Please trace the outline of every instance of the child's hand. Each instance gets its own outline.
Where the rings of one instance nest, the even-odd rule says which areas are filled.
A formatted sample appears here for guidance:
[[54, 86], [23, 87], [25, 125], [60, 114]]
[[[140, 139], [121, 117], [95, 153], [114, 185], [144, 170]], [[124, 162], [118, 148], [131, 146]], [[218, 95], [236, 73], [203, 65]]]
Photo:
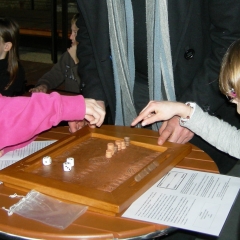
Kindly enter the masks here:
[[0, 150], [0, 158], [3, 154], [3, 150]]
[[68, 122], [69, 128], [69, 132], [73, 133], [79, 130], [86, 125], [87, 125], [86, 120], [81, 120], [77, 121], [72, 121]]
[[[83, 127], [87, 125], [92, 128], [96, 127], [96, 125], [94, 124], [92, 124], [88, 121], [84, 119], [85, 120], [75, 121], [68, 122], [69, 127], [69, 131], [72, 133], [76, 132], [77, 131]], [[99, 105], [102, 110], [103, 108], [104, 114], [105, 117], [105, 105], [103, 101], [96, 101], [96, 104], [97, 102], [99, 108]], [[88, 99], [88, 101], [90, 100], [94, 100], [92, 99]], [[86, 106], [87, 106], [87, 102], [86, 102]], [[89, 117], [91, 117], [90, 115]], [[86, 98], [85, 100], [86, 101]], [[87, 115], [87, 112], [86, 113]]]
[[77, 49], [77, 45], [75, 44], [74, 44], [69, 48], [67, 50], [68, 52], [75, 63], [76, 65], [79, 61], [76, 54]]
[[86, 110], [85, 118], [91, 125], [95, 125], [99, 127], [101, 126], [104, 120], [106, 112], [105, 111], [104, 107], [97, 102], [97, 101], [93, 99], [89, 99], [85, 98]]
[[146, 107], [142, 110], [137, 118], [132, 122], [131, 126], [135, 126], [137, 124], [141, 121], [142, 121], [142, 126], [148, 125], [158, 121], [162, 121], [171, 119], [172, 117], [176, 115], [182, 117], [186, 117], [189, 113], [190, 110], [189, 107], [182, 103], [176, 102], [164, 101], [160, 102], [154, 101], [150, 101]]
[[41, 92], [46, 93], [48, 89], [46, 85], [42, 84], [43, 85], [40, 85], [36, 87], [29, 90], [29, 92], [33, 92], [31, 93], [36, 92]]

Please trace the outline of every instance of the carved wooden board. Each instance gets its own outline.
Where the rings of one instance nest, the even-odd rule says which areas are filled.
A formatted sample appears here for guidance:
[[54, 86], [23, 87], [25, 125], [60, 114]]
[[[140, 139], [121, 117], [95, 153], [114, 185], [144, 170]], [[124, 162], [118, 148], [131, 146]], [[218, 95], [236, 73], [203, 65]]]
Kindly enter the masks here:
[[[187, 145], [174, 144], [168, 143], [162, 146], [158, 146], [155, 138], [138, 136], [131, 133], [127, 135], [130, 139], [130, 145], [123, 150], [118, 151], [110, 158], [105, 158], [105, 153], [107, 148], [107, 144], [116, 140], [126, 138], [126, 133], [103, 130], [86, 127], [76, 133], [59, 141], [0, 171], [0, 179], [6, 185], [25, 190], [34, 189], [45, 194], [65, 200], [88, 205], [90, 210], [111, 215], [117, 215], [123, 211], [136, 199], [180, 161], [191, 152], [191, 146]], [[67, 172], [63, 171], [63, 162], [65, 162], [67, 157], [73, 157], [75, 160], [75, 164], [71, 171]], [[47, 166], [42, 164], [42, 158], [49, 155], [52, 159], [52, 164]]]

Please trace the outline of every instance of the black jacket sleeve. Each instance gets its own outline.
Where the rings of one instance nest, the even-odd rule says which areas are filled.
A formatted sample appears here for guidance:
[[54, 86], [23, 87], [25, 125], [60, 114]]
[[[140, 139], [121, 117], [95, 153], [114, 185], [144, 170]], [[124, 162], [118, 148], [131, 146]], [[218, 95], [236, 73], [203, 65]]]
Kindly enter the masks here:
[[91, 26], [87, 26], [88, 22], [86, 22], [82, 13], [85, 10], [81, 9], [79, 12], [80, 16], [77, 21], [77, 27], [79, 28], [78, 33], [76, 39], [79, 43], [77, 49], [77, 56], [79, 60], [78, 70], [81, 81], [81, 91], [85, 98], [93, 98], [97, 100], [107, 101], [105, 93], [100, 79], [96, 60], [97, 54], [94, 54], [95, 49], [91, 41], [91, 37], [90, 36], [91, 32], [88, 32], [88, 28]]
[[[240, 38], [240, 0], [209, 0], [205, 7], [206, 17], [203, 12], [201, 18], [209, 18], [209, 25], [201, 26], [203, 29], [202, 33], [208, 33], [208, 36], [203, 36], [202, 41], [209, 37], [208, 47], [203, 45], [202, 52], [206, 51], [202, 64], [198, 69], [191, 83], [185, 91], [181, 98], [177, 99], [184, 102], [187, 101], [192, 100], [196, 102], [206, 111], [214, 114], [222, 105], [226, 103], [226, 99], [221, 93], [219, 89], [219, 83], [218, 78], [222, 59], [227, 49], [231, 43]], [[196, 45], [199, 44], [196, 39]]]

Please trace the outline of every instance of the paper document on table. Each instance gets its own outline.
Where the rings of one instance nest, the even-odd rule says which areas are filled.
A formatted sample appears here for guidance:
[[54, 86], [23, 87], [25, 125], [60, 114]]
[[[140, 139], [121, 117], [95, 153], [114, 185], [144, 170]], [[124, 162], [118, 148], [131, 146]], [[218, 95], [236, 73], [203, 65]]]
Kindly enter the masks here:
[[217, 174], [203, 172], [176, 168], [174, 168], [136, 200], [125, 212], [122, 216], [127, 218], [131, 218], [170, 226], [204, 233], [217, 236], [219, 235], [224, 223], [238, 193], [240, 186], [240, 178]]
[[0, 170], [22, 159], [39, 150], [55, 142], [57, 140], [53, 140], [49, 141], [34, 141], [27, 145], [27, 146], [17, 149], [13, 151], [10, 151], [1, 157], [0, 158]]

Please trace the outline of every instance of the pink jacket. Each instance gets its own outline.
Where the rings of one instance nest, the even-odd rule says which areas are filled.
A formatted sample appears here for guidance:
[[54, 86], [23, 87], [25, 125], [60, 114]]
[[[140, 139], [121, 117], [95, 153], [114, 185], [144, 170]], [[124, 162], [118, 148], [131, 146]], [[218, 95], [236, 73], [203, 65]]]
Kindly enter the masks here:
[[43, 93], [33, 93], [31, 97], [7, 97], [0, 95], [0, 150], [4, 150], [5, 153], [11, 150], [25, 146], [35, 138], [39, 133], [52, 127], [58, 125], [58, 123], [64, 120], [68, 121], [75, 120], [80, 120], [84, 119], [86, 109], [84, 99], [82, 95], [74, 96], [63, 96], [56, 93], [47, 94]]

